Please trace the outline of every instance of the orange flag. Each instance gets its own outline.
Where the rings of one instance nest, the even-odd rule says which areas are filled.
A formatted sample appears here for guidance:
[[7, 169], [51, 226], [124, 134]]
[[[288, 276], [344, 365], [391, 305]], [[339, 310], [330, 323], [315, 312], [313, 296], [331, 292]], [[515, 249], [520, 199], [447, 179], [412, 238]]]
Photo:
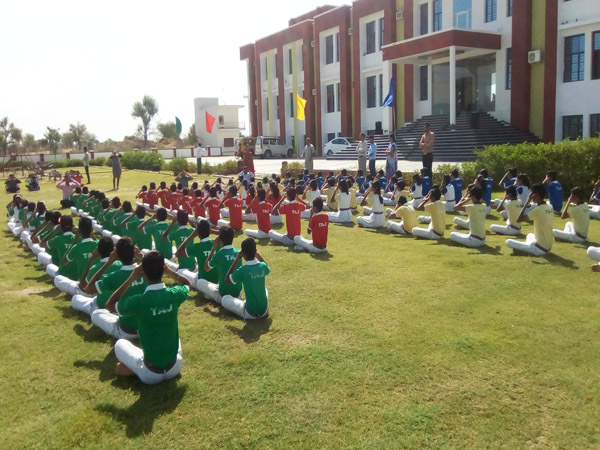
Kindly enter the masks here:
[[213, 117], [210, 113], [206, 112], [206, 128], [208, 133], [212, 133], [214, 122], [215, 124], [215, 117]]

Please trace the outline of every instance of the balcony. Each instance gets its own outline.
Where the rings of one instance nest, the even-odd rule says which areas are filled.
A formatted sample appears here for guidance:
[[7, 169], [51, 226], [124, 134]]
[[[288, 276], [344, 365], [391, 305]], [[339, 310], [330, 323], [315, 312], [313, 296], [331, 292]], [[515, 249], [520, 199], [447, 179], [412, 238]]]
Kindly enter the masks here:
[[227, 122], [223, 121], [218, 123], [218, 128], [221, 129], [240, 130], [245, 129], [245, 123], [243, 122]]

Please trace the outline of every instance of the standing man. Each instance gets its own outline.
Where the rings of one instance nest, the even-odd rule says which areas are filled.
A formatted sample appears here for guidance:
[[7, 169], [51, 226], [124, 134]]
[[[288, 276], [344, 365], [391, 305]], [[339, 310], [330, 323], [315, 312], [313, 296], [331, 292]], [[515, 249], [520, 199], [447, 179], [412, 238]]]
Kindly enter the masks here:
[[247, 167], [250, 172], [255, 173], [254, 162], [254, 154], [248, 145], [249, 144], [245, 144], [244, 149], [242, 155], [245, 166]]
[[83, 162], [87, 178], [89, 184], [91, 183], [90, 178], [89, 169], [89, 165], [90, 157], [87, 146], [84, 146], [83, 150], [84, 152]]
[[197, 174], [199, 175], [201, 174], [202, 158], [202, 149], [201, 144], [199, 141], [195, 150], [197, 162]]
[[358, 144], [356, 149], [358, 157], [358, 169], [361, 170], [363, 174], [366, 173], [366, 162], [368, 147], [368, 145], [366, 141], [366, 137], [364, 133], [360, 133], [360, 140]]
[[423, 153], [423, 167], [428, 169], [427, 175], [431, 177], [432, 175], [433, 150], [434, 148], [435, 137], [434, 133], [430, 130], [430, 125], [427, 121], [424, 126], [424, 133], [421, 138], [419, 145]]
[[313, 173], [313, 160], [315, 151], [314, 147], [311, 143], [311, 140], [308, 136], [306, 139], [306, 144], [304, 148], [303, 154], [300, 156], [305, 158], [305, 169], [309, 171], [309, 175]]
[[112, 161], [113, 181], [113, 190], [118, 190], [119, 186], [122, 169], [120, 159], [122, 156], [117, 150], [113, 150], [113, 151], [110, 157]]
[[374, 177], [376, 176], [376, 164], [377, 148], [377, 144], [375, 143], [375, 139], [373, 135], [372, 134], [369, 138], [369, 147], [368, 151], [369, 167], [370, 174]]

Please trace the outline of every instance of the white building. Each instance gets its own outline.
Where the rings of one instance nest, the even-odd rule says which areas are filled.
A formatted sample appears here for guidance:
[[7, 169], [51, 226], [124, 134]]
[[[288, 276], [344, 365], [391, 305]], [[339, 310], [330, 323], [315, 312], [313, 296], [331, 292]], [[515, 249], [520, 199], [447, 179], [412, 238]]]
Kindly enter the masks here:
[[[195, 121], [196, 133], [199, 140], [203, 147], [219, 147], [223, 149], [223, 153], [231, 153], [235, 148], [235, 139], [240, 136], [240, 131], [245, 128], [244, 124], [239, 121], [239, 110], [244, 107], [240, 105], [219, 105], [218, 98], [194, 98]], [[207, 126], [206, 112], [216, 119], [210, 134], [207, 130]]]

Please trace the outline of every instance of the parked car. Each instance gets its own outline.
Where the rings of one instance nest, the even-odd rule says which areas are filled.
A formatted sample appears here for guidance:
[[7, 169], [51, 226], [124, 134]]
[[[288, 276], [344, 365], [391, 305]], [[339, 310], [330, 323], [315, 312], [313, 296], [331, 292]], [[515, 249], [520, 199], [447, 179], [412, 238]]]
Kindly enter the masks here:
[[323, 152], [324, 156], [330, 156], [339, 153], [344, 150], [349, 146], [353, 145], [354, 141], [353, 139], [344, 137], [340, 137], [333, 139], [328, 142], [324, 145]]
[[286, 144], [280, 137], [260, 136], [256, 138], [255, 151], [255, 155], [267, 159], [277, 156], [291, 158], [294, 156], [294, 149]]

